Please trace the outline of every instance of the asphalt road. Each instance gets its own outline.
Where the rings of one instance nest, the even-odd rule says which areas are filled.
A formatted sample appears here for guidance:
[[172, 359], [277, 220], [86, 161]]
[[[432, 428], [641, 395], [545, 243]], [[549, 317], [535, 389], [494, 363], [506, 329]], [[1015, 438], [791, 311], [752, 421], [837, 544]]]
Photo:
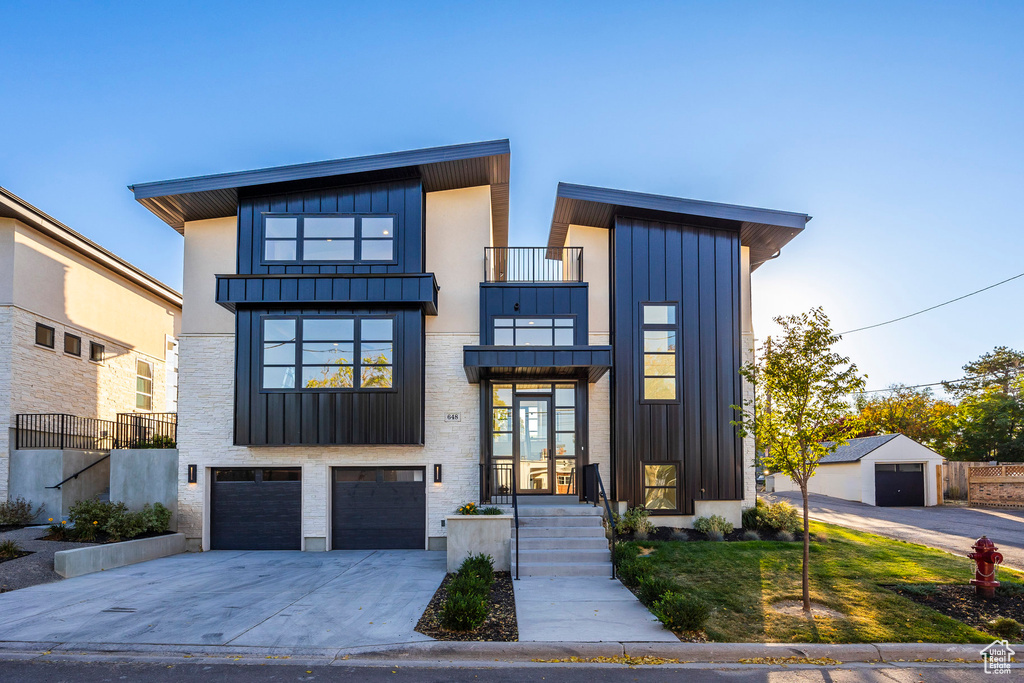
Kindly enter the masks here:
[[111, 663], [18, 661], [0, 662], [0, 680], [22, 683], [95, 683], [104, 682], [201, 683], [207, 681], [222, 683], [350, 682], [373, 683], [387, 681], [391, 683], [531, 683], [535, 682], [594, 683], [697, 683], [725, 681], [744, 683], [914, 683], [970, 683], [1003, 679], [1012, 681], [1019, 672], [1001, 678], [984, 674], [980, 665], [921, 665], [905, 667], [886, 665], [839, 666], [826, 669], [785, 667], [739, 666], [710, 668], [715, 665], [627, 667], [623, 666], [566, 664], [561, 666], [515, 665], [504, 667], [470, 667], [444, 668], [411, 666], [389, 667], [361, 667], [341, 666], [311, 667], [277, 664], [270, 665]]
[[[809, 513], [812, 519], [941, 549], [963, 557], [969, 553], [974, 542], [984, 534], [996, 543], [1004, 557], [1004, 565], [1024, 571], [1024, 511], [1007, 509], [973, 508], [956, 506], [914, 507], [877, 507], [811, 493]], [[779, 492], [767, 496], [787, 500], [798, 507], [802, 505], [799, 492]]]

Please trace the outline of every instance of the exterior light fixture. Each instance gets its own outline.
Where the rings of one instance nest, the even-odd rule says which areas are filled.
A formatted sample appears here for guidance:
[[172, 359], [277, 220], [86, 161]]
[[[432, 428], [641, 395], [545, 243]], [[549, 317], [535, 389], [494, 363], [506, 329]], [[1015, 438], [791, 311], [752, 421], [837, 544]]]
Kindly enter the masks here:
[[442, 483], [442, 464], [435, 464], [433, 467], [433, 473], [434, 471], [433, 477], [434, 483]]
[[197, 465], [191, 463], [188, 467], [188, 471], [187, 480], [189, 484], [193, 484], [197, 483]]

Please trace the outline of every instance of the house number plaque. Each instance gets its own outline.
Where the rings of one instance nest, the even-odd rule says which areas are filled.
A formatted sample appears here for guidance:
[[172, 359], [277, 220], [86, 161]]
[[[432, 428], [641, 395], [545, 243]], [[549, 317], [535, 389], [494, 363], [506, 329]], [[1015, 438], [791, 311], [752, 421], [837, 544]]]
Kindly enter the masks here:
[[461, 422], [461, 414], [458, 412], [447, 412], [445, 418], [445, 422]]

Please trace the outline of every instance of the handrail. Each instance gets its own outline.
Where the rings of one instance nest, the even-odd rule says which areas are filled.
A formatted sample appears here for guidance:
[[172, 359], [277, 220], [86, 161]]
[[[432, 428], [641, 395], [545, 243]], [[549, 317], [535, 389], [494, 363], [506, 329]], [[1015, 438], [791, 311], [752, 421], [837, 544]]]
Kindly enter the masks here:
[[[518, 502], [516, 489], [518, 483], [517, 468], [514, 473], [513, 480], [511, 488], [512, 492], [512, 501], [514, 521], [515, 531], [515, 538], [516, 548], [515, 557], [516, 569], [515, 580], [519, 580], [519, 527]], [[516, 468], [519, 463], [515, 463]]]
[[594, 498], [593, 502], [596, 508], [599, 497], [603, 499], [605, 509], [611, 534], [612, 574], [612, 579], [616, 579], [615, 552], [615, 525], [613, 516], [600, 474], [599, 468], [597, 464], [585, 465], [585, 469], [592, 469], [594, 477], [594, 486], [585, 487], [587, 499], [593, 491]]
[[110, 457], [109, 451], [106, 455], [70, 476], [54, 486], [47, 486], [46, 489], [60, 489], [62, 485], [72, 479], [76, 479], [79, 475], [96, 465]]

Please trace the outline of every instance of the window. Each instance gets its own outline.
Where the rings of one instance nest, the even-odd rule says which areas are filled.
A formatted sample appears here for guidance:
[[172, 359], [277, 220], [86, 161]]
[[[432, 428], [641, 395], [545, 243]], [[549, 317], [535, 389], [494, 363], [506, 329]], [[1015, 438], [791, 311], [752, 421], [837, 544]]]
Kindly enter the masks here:
[[574, 319], [565, 317], [561, 318], [504, 317], [494, 319], [494, 345], [505, 346], [570, 346], [574, 344]]
[[278, 318], [263, 319], [262, 386], [263, 390], [388, 389], [393, 387], [394, 361], [394, 319], [389, 317], [330, 317]]
[[53, 349], [55, 345], [55, 332], [54, 328], [42, 324], [36, 323], [35, 342], [36, 344], [47, 348]]
[[136, 409], [149, 411], [153, 409], [153, 367], [151, 363], [145, 360], [137, 359], [137, 366]]
[[647, 510], [669, 511], [678, 509], [678, 465], [674, 463], [660, 463], [656, 464], [643, 464], [644, 506]]
[[575, 384], [519, 384], [515, 385], [509, 384], [493, 384], [491, 401], [492, 417], [492, 450], [491, 454], [493, 458], [511, 458], [513, 454], [513, 393], [523, 395], [540, 393], [553, 395], [554, 421], [554, 454], [556, 458], [566, 458], [565, 464], [556, 460], [556, 468], [562, 468], [567, 473], [574, 467], [576, 455], [576, 431]]
[[391, 262], [395, 261], [394, 242], [396, 217], [391, 215], [336, 215], [328, 214], [306, 215], [278, 215], [264, 214], [264, 263], [300, 262]]
[[90, 342], [90, 360], [94, 362], [103, 362], [105, 349], [104, 345], [94, 342]]
[[81, 337], [74, 335], [65, 333], [64, 338], [64, 352], [67, 354], [80, 357], [81, 355]]
[[646, 401], [676, 402], [678, 395], [678, 382], [676, 304], [642, 304], [643, 377], [642, 398]]

